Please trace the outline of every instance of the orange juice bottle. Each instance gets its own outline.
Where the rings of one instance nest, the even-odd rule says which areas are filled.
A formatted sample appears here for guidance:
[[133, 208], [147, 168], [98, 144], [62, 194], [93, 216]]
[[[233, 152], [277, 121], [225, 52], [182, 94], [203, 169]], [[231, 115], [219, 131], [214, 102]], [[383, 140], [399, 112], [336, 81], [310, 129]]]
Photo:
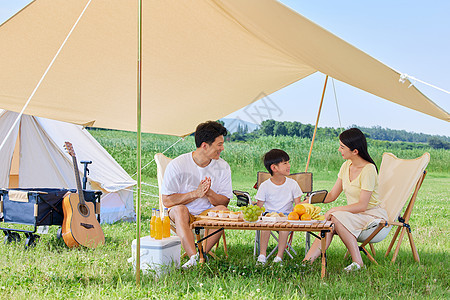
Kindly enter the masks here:
[[155, 229], [155, 239], [159, 240], [162, 239], [163, 230], [163, 226], [162, 221], [161, 219], [159, 210], [156, 210], [156, 214]]
[[166, 208], [164, 208], [164, 212], [163, 227], [163, 238], [167, 238], [170, 237], [170, 220], [168, 214], [168, 209]]
[[152, 215], [150, 223], [150, 236], [153, 238], [155, 238], [155, 228], [156, 214], [156, 210], [154, 207], [152, 210]]

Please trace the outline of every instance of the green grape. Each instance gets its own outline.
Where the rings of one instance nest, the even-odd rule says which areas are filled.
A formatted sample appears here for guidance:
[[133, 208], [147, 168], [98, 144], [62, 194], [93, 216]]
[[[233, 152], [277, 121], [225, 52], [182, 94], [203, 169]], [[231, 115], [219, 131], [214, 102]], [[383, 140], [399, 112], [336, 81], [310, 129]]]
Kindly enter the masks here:
[[257, 221], [263, 210], [263, 209], [256, 205], [251, 205], [243, 207], [242, 206], [241, 210], [243, 214], [244, 220], [252, 222]]

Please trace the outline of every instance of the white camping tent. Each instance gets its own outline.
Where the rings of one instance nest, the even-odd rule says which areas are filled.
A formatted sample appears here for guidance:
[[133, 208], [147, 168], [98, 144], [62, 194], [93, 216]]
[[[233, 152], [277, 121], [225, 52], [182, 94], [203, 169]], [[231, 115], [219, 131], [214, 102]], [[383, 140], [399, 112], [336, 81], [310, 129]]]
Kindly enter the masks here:
[[[80, 175], [82, 177], [83, 167], [80, 162], [84, 160], [93, 161], [89, 166], [87, 189], [102, 190], [103, 194], [101, 198], [101, 222], [111, 223], [120, 220], [135, 220], [132, 188], [136, 183], [96, 140], [82, 126], [27, 115], [23, 115], [4, 147], [0, 151], [0, 187], [31, 187], [54, 188], [76, 188], [72, 159], [66, 152], [63, 146], [65, 141], [72, 142], [79, 165]], [[0, 111], [0, 140], [3, 140], [19, 114], [9, 111]]]

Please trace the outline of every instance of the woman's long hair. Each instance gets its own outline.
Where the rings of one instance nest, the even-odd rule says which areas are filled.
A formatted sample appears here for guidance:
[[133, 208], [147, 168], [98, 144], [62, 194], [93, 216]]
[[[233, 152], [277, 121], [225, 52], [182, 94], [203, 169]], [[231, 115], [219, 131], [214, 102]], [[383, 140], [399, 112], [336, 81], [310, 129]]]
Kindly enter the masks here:
[[339, 136], [339, 140], [352, 151], [356, 149], [358, 150], [358, 155], [365, 160], [375, 165], [378, 173], [378, 169], [375, 163], [368, 153], [366, 137], [358, 128], [352, 128], [342, 132]]

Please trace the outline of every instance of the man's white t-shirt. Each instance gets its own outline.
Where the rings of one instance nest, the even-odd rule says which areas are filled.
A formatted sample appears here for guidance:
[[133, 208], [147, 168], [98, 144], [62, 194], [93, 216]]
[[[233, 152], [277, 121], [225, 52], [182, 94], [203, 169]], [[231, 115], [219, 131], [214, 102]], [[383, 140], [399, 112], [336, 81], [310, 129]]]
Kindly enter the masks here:
[[[191, 192], [197, 189], [201, 181], [207, 177], [211, 177], [211, 189], [218, 194], [223, 195], [230, 199], [232, 198], [232, 190], [231, 171], [227, 162], [220, 158], [217, 160], [211, 160], [210, 164], [203, 168], [199, 167], [194, 161], [192, 156], [192, 152], [183, 154], [171, 161], [166, 168], [163, 181], [161, 193], [164, 195], [169, 195], [177, 193], [186, 193]], [[204, 211], [213, 207], [207, 197], [201, 197], [185, 205], [191, 214], [197, 215]]]
[[300, 188], [298, 184], [295, 180], [286, 177], [286, 181], [281, 185], [276, 185], [269, 179], [263, 182], [260, 186], [255, 197], [257, 200], [265, 202], [264, 205], [267, 212], [283, 212], [285, 215], [293, 211], [294, 199], [300, 197], [303, 193]]

